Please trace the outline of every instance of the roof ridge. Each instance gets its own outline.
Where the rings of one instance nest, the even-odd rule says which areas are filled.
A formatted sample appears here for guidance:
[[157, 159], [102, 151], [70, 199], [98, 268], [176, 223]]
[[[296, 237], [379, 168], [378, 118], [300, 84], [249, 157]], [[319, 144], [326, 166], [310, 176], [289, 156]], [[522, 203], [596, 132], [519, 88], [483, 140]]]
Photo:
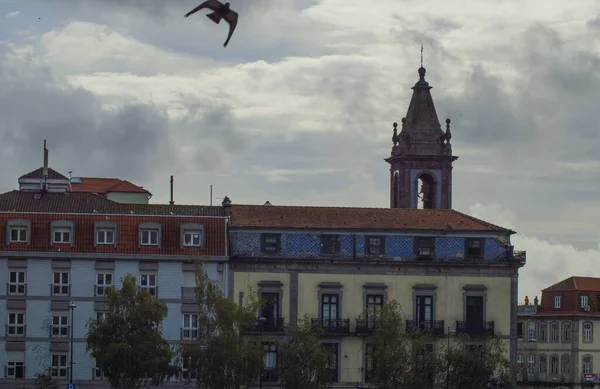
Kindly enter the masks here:
[[[275, 208], [279, 207], [280, 208], [284, 207], [291, 208], [319, 208], [342, 209], [351, 209], [374, 210], [388, 210], [392, 212], [397, 209], [402, 209], [403, 211], [418, 212], [449, 212], [456, 211], [452, 209], [426, 209], [404, 208], [373, 207], [365, 207], [343, 206], [314, 205], [270, 205], [267, 207]], [[232, 207], [246, 206], [249, 207], [260, 207], [265, 205], [263, 204], [231, 204]]]
[[465, 213], [453, 209], [449, 209], [452, 211], [468, 218], [474, 221], [490, 226], [490, 227], [502, 229], [510, 232], [511, 233], [516, 233], [516, 232], [509, 228], [502, 227], [500, 226], [486, 221], [475, 217]]

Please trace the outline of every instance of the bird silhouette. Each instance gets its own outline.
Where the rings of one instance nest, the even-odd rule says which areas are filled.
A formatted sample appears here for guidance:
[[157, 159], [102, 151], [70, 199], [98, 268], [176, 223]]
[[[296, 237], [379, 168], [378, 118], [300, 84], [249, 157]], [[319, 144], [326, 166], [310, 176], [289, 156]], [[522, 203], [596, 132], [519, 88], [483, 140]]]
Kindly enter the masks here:
[[226, 3], [224, 4], [217, 0], [207, 0], [201, 4], [197, 7], [193, 9], [184, 16], [186, 18], [202, 9], [206, 8], [215, 12], [205, 15], [215, 23], [218, 25], [223, 18], [229, 25], [229, 33], [227, 39], [222, 47], [226, 47], [230, 40], [237, 25], [238, 17], [238, 13], [230, 9], [230, 3]]

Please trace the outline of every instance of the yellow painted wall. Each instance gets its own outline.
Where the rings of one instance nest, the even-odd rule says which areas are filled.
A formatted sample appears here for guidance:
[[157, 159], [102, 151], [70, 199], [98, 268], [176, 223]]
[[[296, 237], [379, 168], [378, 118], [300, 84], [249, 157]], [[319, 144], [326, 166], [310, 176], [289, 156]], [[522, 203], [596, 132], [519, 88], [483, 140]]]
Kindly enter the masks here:
[[289, 273], [256, 273], [252, 272], [246, 273], [235, 272], [234, 283], [234, 293], [232, 297], [235, 302], [238, 302], [238, 297], [240, 292], [244, 292], [244, 298], [248, 297], [250, 292], [258, 293], [258, 284], [262, 281], [280, 281], [283, 285], [283, 301], [281, 301], [281, 313], [284, 319], [285, 325], [289, 324], [290, 310], [290, 292], [289, 288], [290, 282], [290, 277]]

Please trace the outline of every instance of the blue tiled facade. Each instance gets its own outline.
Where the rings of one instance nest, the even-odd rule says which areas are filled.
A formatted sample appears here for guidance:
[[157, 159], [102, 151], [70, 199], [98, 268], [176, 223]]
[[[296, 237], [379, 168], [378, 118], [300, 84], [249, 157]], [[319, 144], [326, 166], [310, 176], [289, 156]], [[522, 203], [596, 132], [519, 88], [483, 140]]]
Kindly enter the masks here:
[[[397, 260], [410, 260], [415, 258], [415, 236], [397, 235], [383, 235], [375, 233], [360, 233], [350, 234], [340, 234], [340, 253], [335, 255], [337, 258], [348, 259], [355, 259], [369, 257], [365, 249], [365, 236], [385, 236], [385, 255], [380, 256]], [[330, 256], [321, 254], [321, 232], [305, 233], [281, 232], [280, 250], [277, 256], [286, 258], [329, 258]], [[232, 236], [233, 245], [232, 256], [245, 256], [249, 257], [266, 256], [261, 251], [261, 231], [233, 231]], [[465, 257], [465, 237], [451, 236], [436, 236], [435, 241], [435, 260], [446, 261], [459, 260]], [[484, 237], [483, 242], [483, 259], [490, 261], [503, 259], [510, 247], [496, 237]]]

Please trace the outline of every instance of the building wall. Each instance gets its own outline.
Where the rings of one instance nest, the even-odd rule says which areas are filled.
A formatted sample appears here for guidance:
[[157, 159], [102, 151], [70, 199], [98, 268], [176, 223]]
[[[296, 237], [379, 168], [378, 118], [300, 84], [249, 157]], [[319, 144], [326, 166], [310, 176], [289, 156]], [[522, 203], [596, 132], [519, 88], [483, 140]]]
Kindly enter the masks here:
[[[296, 258], [312, 258], [325, 257], [320, 254], [321, 246], [320, 239], [322, 232], [313, 233], [281, 233], [281, 251], [277, 256]], [[415, 255], [415, 236], [403, 234], [385, 234], [373, 233], [367, 235], [385, 235], [385, 256], [398, 260], [405, 259], [413, 259]], [[261, 232], [251, 231], [234, 231], [232, 235], [233, 245], [232, 256], [265, 256], [261, 252]], [[435, 237], [435, 256], [437, 260], [450, 260], [463, 258], [465, 254], [465, 236]], [[365, 233], [351, 234], [341, 234], [341, 254], [336, 254], [336, 258], [344, 258], [348, 259], [365, 257]], [[486, 236], [484, 242], [483, 258], [490, 261], [502, 259], [506, 253], [507, 247], [498, 237]], [[430, 233], [423, 233], [422, 236], [434, 236]], [[468, 237], [477, 238], [481, 236], [473, 235]]]
[[[33, 378], [35, 374], [46, 370], [50, 363], [50, 331], [52, 319], [51, 302], [57, 298], [51, 296], [51, 286], [54, 271], [51, 259], [33, 259], [26, 260], [26, 268], [9, 268], [7, 259], [0, 259], [0, 367], [0, 388], [2, 388], [7, 355], [14, 355], [15, 351], [6, 351], [6, 343], [24, 342], [26, 350], [22, 352], [25, 364], [26, 378]], [[95, 302], [102, 300], [94, 297], [94, 286], [97, 284], [97, 272], [108, 272], [113, 274], [113, 282], [117, 287], [121, 287], [120, 278], [129, 273], [139, 278], [140, 272], [140, 261], [114, 261], [114, 270], [96, 270], [96, 260], [70, 260], [70, 269], [60, 270], [70, 272], [71, 296], [65, 298], [77, 304], [74, 313], [74, 380], [91, 380], [94, 363], [85, 351], [85, 338], [88, 320], [96, 317]], [[182, 303], [196, 303], [189, 299], [182, 299], [182, 288], [186, 278], [188, 285], [193, 278], [195, 264], [187, 264], [187, 258], [174, 258], [169, 261], [158, 261], [157, 270], [158, 298], [167, 303], [168, 315], [163, 324], [163, 335], [174, 344], [181, 342], [182, 312]], [[24, 301], [25, 310], [26, 337], [8, 337], [5, 330], [8, 320], [7, 300]], [[214, 257], [212, 262], [202, 264], [209, 276], [221, 285], [226, 294], [228, 278], [227, 274], [226, 258]], [[26, 270], [27, 296], [7, 296], [7, 284], [10, 270]], [[64, 311], [69, 318], [70, 326], [70, 312]], [[183, 273], [192, 273], [185, 277]], [[4, 383], [11, 382], [8, 378]]]
[[131, 193], [115, 192], [111, 192], [106, 195], [107, 199], [120, 203], [137, 204], [149, 204], [149, 198], [148, 194], [142, 193]]

